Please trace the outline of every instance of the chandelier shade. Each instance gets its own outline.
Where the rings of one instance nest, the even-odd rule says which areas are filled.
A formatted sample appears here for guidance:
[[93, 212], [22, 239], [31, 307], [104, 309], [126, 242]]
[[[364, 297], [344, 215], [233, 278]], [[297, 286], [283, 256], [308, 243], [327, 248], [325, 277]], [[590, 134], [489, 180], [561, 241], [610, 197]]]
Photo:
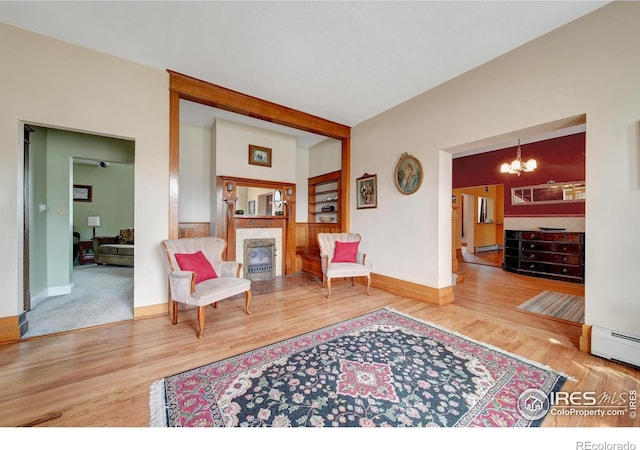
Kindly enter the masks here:
[[517, 155], [515, 160], [510, 163], [503, 163], [500, 167], [500, 173], [517, 174], [515, 175], [520, 176], [522, 172], [530, 172], [534, 171], [537, 167], [537, 163], [535, 159], [530, 159], [525, 162], [522, 161], [521, 154], [520, 139], [518, 139]]

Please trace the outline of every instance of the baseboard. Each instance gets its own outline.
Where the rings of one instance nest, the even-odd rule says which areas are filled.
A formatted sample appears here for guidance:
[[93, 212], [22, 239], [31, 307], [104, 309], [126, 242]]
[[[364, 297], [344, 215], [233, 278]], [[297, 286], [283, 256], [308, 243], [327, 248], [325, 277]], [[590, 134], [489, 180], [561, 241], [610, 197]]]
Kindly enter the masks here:
[[134, 308], [134, 320], [137, 319], [145, 318], [162, 315], [167, 315], [169, 311], [169, 306], [167, 301], [165, 303]]
[[70, 294], [74, 286], [74, 283], [70, 283], [72, 284], [62, 286], [50, 287], [44, 289], [34, 296], [31, 296], [30, 303], [31, 309], [35, 308], [38, 304], [50, 297], [54, 296], [65, 295]]
[[20, 316], [9, 316], [0, 318], [0, 344], [19, 342], [20, 338]]
[[371, 273], [371, 282], [372, 286], [386, 291], [420, 301], [438, 306], [444, 306], [450, 304], [454, 301], [454, 296], [453, 287], [449, 286], [444, 288], [435, 288], [403, 280], [374, 273]]
[[587, 353], [591, 353], [591, 339], [592, 325], [582, 324], [582, 333], [579, 339], [579, 347], [580, 351]]

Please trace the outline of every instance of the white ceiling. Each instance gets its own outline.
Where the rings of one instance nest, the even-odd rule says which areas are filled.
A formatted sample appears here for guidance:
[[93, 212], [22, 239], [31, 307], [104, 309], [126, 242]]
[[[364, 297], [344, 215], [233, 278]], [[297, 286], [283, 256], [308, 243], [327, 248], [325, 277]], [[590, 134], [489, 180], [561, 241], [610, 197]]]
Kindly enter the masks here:
[[[160, 69], [170, 69], [219, 85], [349, 126], [354, 126], [386, 110], [605, 5], [608, 1], [574, 1], [262, 1], [118, 1], [18, 2], [0, 1], [0, 21], [16, 26]], [[185, 105], [184, 117], [192, 121], [210, 122], [212, 110]]]

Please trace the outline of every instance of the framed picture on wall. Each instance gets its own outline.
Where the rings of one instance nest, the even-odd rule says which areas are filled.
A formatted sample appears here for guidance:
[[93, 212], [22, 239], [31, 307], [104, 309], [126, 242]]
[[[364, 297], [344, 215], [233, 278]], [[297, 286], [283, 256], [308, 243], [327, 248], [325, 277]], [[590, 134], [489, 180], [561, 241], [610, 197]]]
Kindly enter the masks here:
[[249, 145], [249, 164], [270, 167], [272, 166], [272, 150], [273, 149], [254, 145]]
[[377, 175], [370, 175], [366, 173], [364, 175], [356, 179], [357, 201], [357, 209], [370, 208], [377, 208]]
[[73, 200], [77, 202], [92, 202], [92, 186], [88, 185], [77, 185], [73, 184]]
[[420, 161], [413, 156], [405, 152], [402, 155], [395, 168], [395, 182], [396, 186], [400, 192], [407, 195], [415, 193], [420, 188], [423, 178], [423, 171]]

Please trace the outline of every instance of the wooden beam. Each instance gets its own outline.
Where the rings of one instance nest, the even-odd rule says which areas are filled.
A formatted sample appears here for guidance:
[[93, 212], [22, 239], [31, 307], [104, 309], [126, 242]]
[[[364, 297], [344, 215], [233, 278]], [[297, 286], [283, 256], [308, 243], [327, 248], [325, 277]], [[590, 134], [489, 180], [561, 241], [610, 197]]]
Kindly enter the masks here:
[[173, 71], [169, 70], [170, 78], [170, 90], [179, 94], [180, 98], [202, 104], [282, 125], [337, 139], [350, 138], [350, 127], [284, 106], [254, 97]]

